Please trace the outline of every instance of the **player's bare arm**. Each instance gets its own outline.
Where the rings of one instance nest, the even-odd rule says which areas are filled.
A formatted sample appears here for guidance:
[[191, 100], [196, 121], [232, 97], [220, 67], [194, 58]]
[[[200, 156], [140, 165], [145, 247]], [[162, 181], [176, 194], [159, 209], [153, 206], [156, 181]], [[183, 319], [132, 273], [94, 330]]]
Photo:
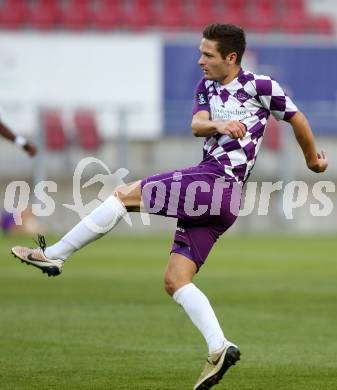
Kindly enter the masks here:
[[36, 154], [37, 150], [36, 146], [33, 144], [29, 142], [23, 137], [19, 135], [18, 136], [13, 133], [5, 124], [0, 121], [0, 135], [5, 138], [23, 148], [23, 149], [28, 155], [32, 157]]
[[233, 139], [241, 139], [245, 136], [246, 132], [246, 126], [239, 121], [234, 120], [222, 121], [214, 121], [210, 120], [210, 115], [208, 111], [199, 111], [193, 116], [191, 126], [193, 134], [197, 137], [207, 137], [212, 136], [218, 133], [226, 135]]
[[308, 121], [305, 116], [302, 112], [296, 112], [289, 121], [294, 131], [297, 140], [303, 152], [308, 168], [313, 171], [317, 173], [324, 172], [328, 166], [328, 162], [327, 157], [325, 152], [317, 153], [313, 133], [310, 126]]

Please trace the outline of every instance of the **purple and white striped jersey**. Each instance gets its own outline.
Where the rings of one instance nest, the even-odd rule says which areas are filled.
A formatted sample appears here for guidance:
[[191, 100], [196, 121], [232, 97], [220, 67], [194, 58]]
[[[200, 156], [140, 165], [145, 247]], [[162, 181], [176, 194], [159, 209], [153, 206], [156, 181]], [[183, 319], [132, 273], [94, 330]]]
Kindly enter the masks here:
[[261, 144], [269, 115], [271, 114], [278, 120], [288, 120], [299, 110], [276, 81], [272, 80], [269, 76], [259, 75], [241, 70], [237, 77], [228, 84], [222, 85], [216, 81], [201, 79], [196, 89], [193, 113], [204, 110], [209, 111], [211, 120], [239, 120], [248, 127], [244, 138], [235, 140], [226, 135], [218, 134], [206, 138], [204, 145], [204, 160], [215, 159], [224, 170], [224, 175], [233, 178], [239, 182], [245, 182], [255, 162], [259, 148]]

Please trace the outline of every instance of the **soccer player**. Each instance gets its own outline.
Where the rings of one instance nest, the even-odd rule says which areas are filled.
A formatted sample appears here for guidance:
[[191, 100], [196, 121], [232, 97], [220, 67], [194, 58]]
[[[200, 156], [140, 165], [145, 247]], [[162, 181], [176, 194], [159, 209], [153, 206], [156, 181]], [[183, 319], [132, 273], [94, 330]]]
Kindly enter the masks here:
[[267, 76], [254, 74], [242, 69], [240, 65], [246, 46], [244, 30], [236, 26], [223, 24], [211, 24], [204, 29], [201, 41], [199, 64], [203, 72], [203, 77], [196, 87], [192, 124], [192, 133], [198, 137], [204, 137], [203, 159], [197, 166], [156, 175], [116, 188], [115, 192], [64, 236], [59, 242], [47, 247], [42, 235], [39, 240], [40, 247], [33, 249], [17, 246], [12, 249], [12, 253], [24, 262], [33, 265], [49, 275], [61, 274], [65, 260], [74, 252], [102, 236], [114, 227], [127, 212], [141, 211], [142, 205], [150, 213], [177, 218], [177, 227], [164, 279], [164, 285], [167, 292], [184, 310], [205, 338], [209, 353], [206, 365], [193, 389], [209, 389], [219, 381], [230, 366], [240, 359], [240, 349], [225, 337], [208, 299], [193, 282], [193, 278], [205, 261], [214, 243], [235, 221], [239, 207], [242, 186], [246, 181], [255, 162], [263, 137], [268, 117], [272, 114], [276, 118], [290, 123], [304, 155], [307, 167], [315, 172], [324, 172], [328, 164], [324, 151], [318, 155], [311, 129], [306, 119], [276, 81]]
[[31, 143], [21, 135], [15, 135], [0, 119], [0, 135], [5, 138], [23, 148], [23, 149], [29, 156], [33, 157], [36, 153], [37, 151], [36, 146]]

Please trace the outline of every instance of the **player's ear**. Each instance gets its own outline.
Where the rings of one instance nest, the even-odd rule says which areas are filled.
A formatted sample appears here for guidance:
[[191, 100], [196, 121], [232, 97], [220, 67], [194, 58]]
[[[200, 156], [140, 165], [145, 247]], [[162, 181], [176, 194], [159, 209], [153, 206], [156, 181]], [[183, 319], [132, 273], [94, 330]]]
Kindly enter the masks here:
[[229, 53], [226, 58], [227, 62], [230, 64], [235, 64], [236, 62], [237, 57], [237, 53], [235, 52], [231, 52], [233, 53]]

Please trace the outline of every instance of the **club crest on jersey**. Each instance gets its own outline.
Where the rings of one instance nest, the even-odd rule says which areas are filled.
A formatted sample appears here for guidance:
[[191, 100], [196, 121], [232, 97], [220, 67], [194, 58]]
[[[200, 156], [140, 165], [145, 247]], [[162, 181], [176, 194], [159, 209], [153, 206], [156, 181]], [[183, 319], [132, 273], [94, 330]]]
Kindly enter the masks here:
[[238, 90], [237, 90], [235, 94], [233, 96], [237, 99], [242, 103], [249, 99], [251, 97], [244, 89], [240, 89]]
[[201, 92], [197, 94], [197, 98], [199, 106], [200, 105], [204, 105], [208, 103], [208, 99], [206, 95], [207, 94], [205, 94]]

